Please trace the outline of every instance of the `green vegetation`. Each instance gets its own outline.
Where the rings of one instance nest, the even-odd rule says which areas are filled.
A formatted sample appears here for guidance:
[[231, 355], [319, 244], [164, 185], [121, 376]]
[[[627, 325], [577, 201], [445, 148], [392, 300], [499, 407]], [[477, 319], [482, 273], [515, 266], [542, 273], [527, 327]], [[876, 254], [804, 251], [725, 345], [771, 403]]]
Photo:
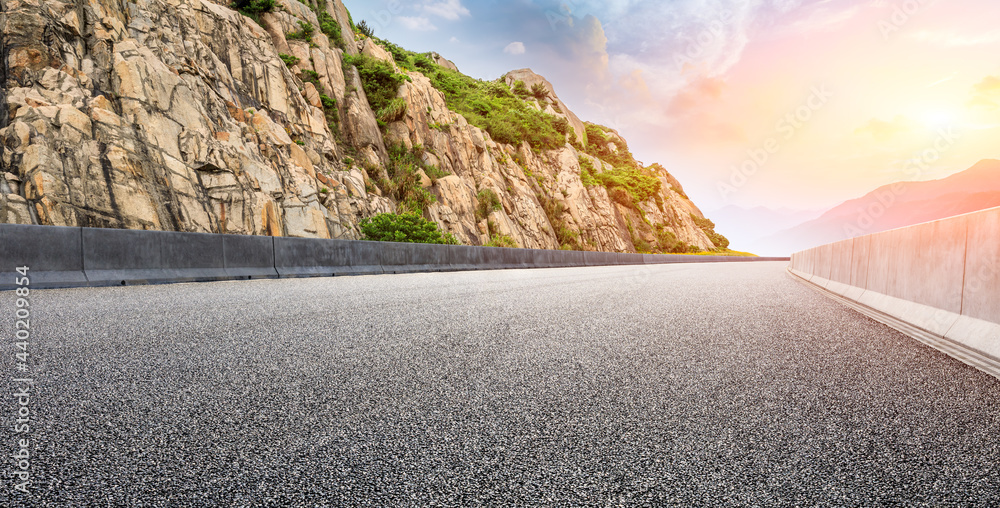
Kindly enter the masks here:
[[[587, 139], [586, 153], [609, 163], [616, 168], [623, 167], [628, 167], [639, 169], [641, 165], [633, 157], [625, 141], [613, 133], [611, 129], [599, 125], [587, 123], [585, 128]], [[611, 136], [616, 136], [613, 142]]]
[[284, 62], [286, 66], [291, 67], [298, 63], [300, 60], [299, 58], [294, 56], [282, 53], [279, 53], [279, 58]]
[[565, 120], [536, 110], [519, 97], [502, 81], [481, 81], [435, 65], [435, 72], [423, 72], [431, 79], [433, 86], [444, 93], [449, 109], [463, 115], [469, 123], [487, 131], [496, 142], [518, 145], [525, 140], [535, 150], [555, 149], [564, 145], [569, 126]]
[[502, 209], [502, 204], [496, 193], [490, 189], [482, 189], [477, 195], [478, 205], [475, 214], [477, 221], [484, 219], [491, 213]]
[[528, 89], [523, 81], [517, 80], [514, 84], [512, 88], [512, 92], [519, 98], [524, 99], [532, 95]]
[[397, 120], [405, 114], [407, 105], [404, 99], [396, 97], [399, 88], [403, 82], [411, 80], [408, 76], [396, 72], [390, 64], [364, 55], [349, 56], [345, 54], [344, 59], [346, 64], [356, 67], [361, 78], [363, 88], [370, 105], [381, 125]]
[[387, 124], [402, 119], [405, 115], [408, 105], [405, 99], [397, 97], [391, 100], [381, 109], [376, 112], [376, 116], [379, 121]]
[[363, 35], [369, 38], [374, 38], [374, 30], [367, 24], [365, 20], [362, 20], [359, 24], [355, 26], [355, 32]]
[[597, 185], [601, 183], [596, 178], [597, 172], [590, 160], [590, 159], [581, 156], [579, 159], [579, 163], [581, 167], [581, 180], [584, 186], [588, 187]]
[[715, 225], [714, 222], [706, 218], [700, 218], [692, 214], [691, 213], [691, 218], [700, 229], [706, 234], [716, 247], [716, 248], [724, 250], [728, 248], [729, 244], [729, 240], [714, 230]]
[[689, 245], [682, 241], [678, 240], [676, 236], [672, 231], [666, 230], [663, 225], [657, 225], [655, 228], [657, 240], [657, 244], [656, 251], [662, 253], [695, 253], [701, 251], [698, 247]]
[[422, 187], [417, 172], [421, 170], [429, 176], [433, 174], [443, 176], [444, 172], [434, 166], [424, 163], [414, 151], [407, 150], [405, 146], [401, 144], [389, 146], [390, 161], [386, 168], [389, 180], [380, 177], [376, 168], [366, 167], [370, 178], [377, 181], [380, 188], [394, 198], [401, 208], [416, 213], [421, 213], [432, 203], [436, 201], [435, 196]]
[[574, 250], [579, 249], [579, 232], [570, 229], [562, 217], [565, 212], [565, 205], [562, 203], [543, 194], [536, 194], [551, 225], [555, 233], [561, 249], [568, 250]]
[[275, 0], [235, 0], [230, 5], [231, 8], [250, 18], [258, 24], [263, 25], [259, 15], [267, 12], [271, 12], [275, 10], [276, 4]]
[[299, 77], [304, 83], [312, 83], [317, 90], [321, 92], [325, 92], [324, 88], [321, 83], [319, 78], [319, 74], [315, 71], [306, 69], [300, 72]]
[[340, 133], [339, 126], [339, 114], [337, 108], [337, 103], [335, 99], [321, 93], [320, 98], [325, 118], [328, 124], [329, 129], [334, 135], [339, 137]]
[[300, 27], [300, 31], [290, 32], [286, 34], [286, 40], [310, 40], [313, 34], [315, 29], [311, 23], [302, 21], [297, 21]]
[[341, 26], [333, 17], [324, 10], [320, 10], [317, 14], [319, 25], [320, 23], [320, 31], [325, 34], [333, 45], [343, 50], [346, 50], [346, 45], [343, 39]]
[[360, 228], [365, 240], [414, 243], [447, 244], [457, 245], [459, 241], [450, 233], [442, 233], [437, 224], [426, 219], [416, 213], [408, 212], [409, 213], [397, 214], [385, 213], [361, 221]]
[[597, 174], [595, 178], [613, 194], [621, 194], [615, 191], [624, 191], [627, 195], [629, 201], [623, 204], [636, 207], [637, 203], [648, 200], [659, 192], [661, 184], [660, 180], [650, 174], [644, 169], [639, 169], [624, 167]]
[[485, 246], [492, 247], [496, 247], [517, 248], [519, 247], [515, 240], [508, 235], [498, 234], [493, 234], [489, 242], [485, 244]]
[[532, 84], [531, 91], [531, 95], [539, 100], [543, 100], [547, 97], [548, 93], [547, 89], [544, 85], [540, 83]]
[[[526, 140], [534, 150], [554, 149], [566, 144], [566, 136], [571, 130], [567, 119], [543, 113], [529, 106], [525, 99], [532, 96], [533, 92], [525, 87], [522, 81], [519, 86], [515, 83], [515, 92], [501, 80], [481, 81], [437, 65], [425, 54], [414, 53], [387, 41], [376, 39], [393, 57], [396, 63], [401, 69], [412, 72], [421, 72], [431, 80], [433, 86], [444, 93], [449, 109], [461, 114], [472, 124], [488, 132], [496, 142], [517, 145]], [[539, 93], [544, 90], [543, 86], [538, 89]]]

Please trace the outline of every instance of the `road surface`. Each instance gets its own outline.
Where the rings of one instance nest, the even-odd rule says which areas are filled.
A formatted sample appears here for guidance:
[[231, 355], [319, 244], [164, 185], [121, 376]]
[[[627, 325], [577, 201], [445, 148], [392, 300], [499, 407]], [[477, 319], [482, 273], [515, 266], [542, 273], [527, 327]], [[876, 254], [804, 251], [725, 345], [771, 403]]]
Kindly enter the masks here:
[[[282, 280], [37, 291], [31, 294], [32, 454], [30, 499], [14, 491], [8, 478], [0, 505], [69, 506], [443, 506], [882, 505], [997, 505], [1000, 501], [1000, 382], [817, 294], [784, 273], [785, 262], [552, 269]], [[0, 331], [13, 336], [15, 294], [0, 291]], [[6, 393], [14, 392], [14, 349], [7, 338]], [[16, 400], [8, 397], [2, 413], [4, 427], [12, 430]], [[17, 445], [8, 429], [5, 456]]]

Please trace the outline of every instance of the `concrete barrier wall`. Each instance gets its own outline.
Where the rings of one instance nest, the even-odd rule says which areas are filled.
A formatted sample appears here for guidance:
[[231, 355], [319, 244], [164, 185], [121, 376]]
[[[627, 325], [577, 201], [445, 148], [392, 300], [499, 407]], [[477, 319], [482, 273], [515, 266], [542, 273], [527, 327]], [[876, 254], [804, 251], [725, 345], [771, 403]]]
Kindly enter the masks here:
[[987, 210], [856, 238], [792, 254], [790, 272], [808, 282], [841, 297], [864, 312], [1000, 378], [1000, 207]]
[[32, 287], [71, 287], [288, 277], [304, 277], [494, 269], [539, 268], [756, 260], [773, 261], [782, 258], [743, 258], [708, 256], [653, 255], [462, 246], [270, 237], [130, 230], [0, 224], [0, 290], [15, 288], [16, 266], [27, 266]]

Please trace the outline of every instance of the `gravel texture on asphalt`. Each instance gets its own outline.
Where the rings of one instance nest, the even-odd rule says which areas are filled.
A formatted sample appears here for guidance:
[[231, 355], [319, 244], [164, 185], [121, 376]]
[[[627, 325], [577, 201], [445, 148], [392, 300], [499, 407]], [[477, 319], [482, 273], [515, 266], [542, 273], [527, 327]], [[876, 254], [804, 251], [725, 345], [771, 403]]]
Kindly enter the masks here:
[[[715, 506], [1000, 505], [1000, 382], [824, 297], [790, 278], [781, 262], [528, 270], [280, 280], [39, 291], [32, 292], [32, 496], [16, 495], [7, 476], [0, 506]], [[6, 338], [5, 393], [12, 393], [14, 293], [0, 291], [0, 328]], [[14, 399], [3, 403], [6, 469], [12, 464]]]

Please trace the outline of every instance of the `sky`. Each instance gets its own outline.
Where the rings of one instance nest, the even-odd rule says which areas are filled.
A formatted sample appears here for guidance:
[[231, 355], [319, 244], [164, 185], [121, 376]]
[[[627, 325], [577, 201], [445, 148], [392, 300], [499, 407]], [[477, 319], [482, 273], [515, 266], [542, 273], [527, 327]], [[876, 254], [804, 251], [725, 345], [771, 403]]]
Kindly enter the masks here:
[[993, 0], [482, 0], [344, 0], [356, 23], [364, 18], [377, 35], [416, 52], [437, 51], [473, 78], [496, 79], [512, 69], [529, 68], [549, 79], [564, 102], [583, 119], [615, 128], [626, 138], [636, 158], [647, 164], [660, 162], [680, 180], [689, 196], [706, 212], [730, 205], [810, 210], [825, 209], [894, 181], [937, 179], [968, 168], [981, 159], [1000, 158], [1000, 74], [1000, 2]]

